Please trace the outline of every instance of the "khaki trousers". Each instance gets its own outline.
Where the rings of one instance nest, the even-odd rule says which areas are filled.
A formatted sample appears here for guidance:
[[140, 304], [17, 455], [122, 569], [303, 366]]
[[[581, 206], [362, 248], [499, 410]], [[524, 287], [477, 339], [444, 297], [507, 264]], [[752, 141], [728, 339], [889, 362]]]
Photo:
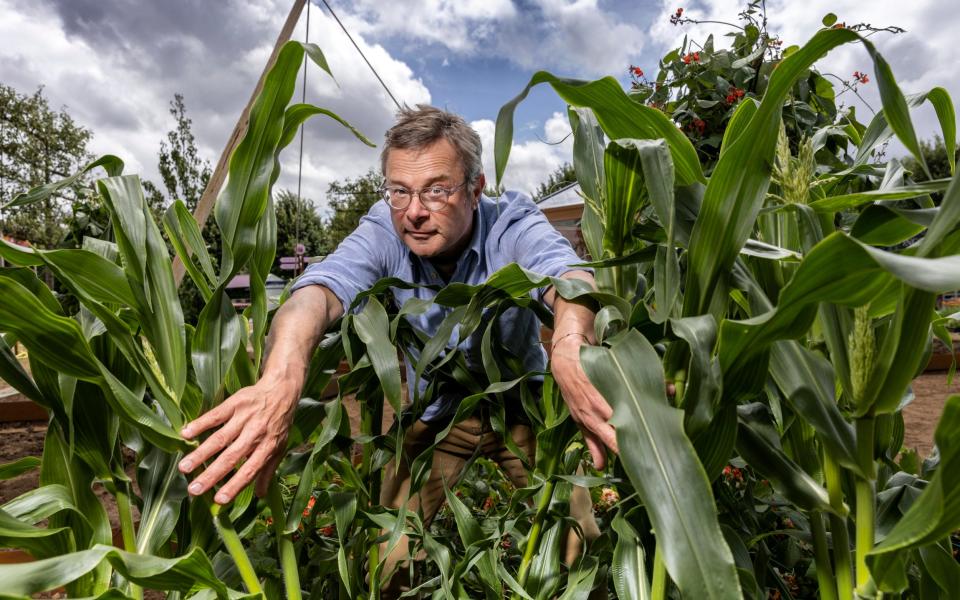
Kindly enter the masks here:
[[[429, 525], [445, 500], [444, 489], [456, 484], [467, 461], [476, 454], [496, 462], [516, 487], [526, 487], [528, 476], [521, 460], [507, 449], [502, 436], [493, 431], [487, 418], [476, 415], [454, 425], [448, 435], [435, 447], [430, 477], [418, 492], [408, 498], [407, 509], [421, 514], [425, 526]], [[436, 424], [418, 421], [406, 431], [402, 452], [387, 465], [381, 495], [381, 505], [396, 509], [409, 495], [411, 474], [409, 468], [414, 458], [433, 443], [436, 435], [445, 427], [445, 423]], [[405, 568], [408, 557], [408, 538], [404, 535], [386, 559], [382, 573], [385, 584], [382, 589], [382, 598], [393, 598], [409, 588]], [[585, 488], [574, 486], [570, 502], [570, 514], [578, 523], [587, 541], [592, 541], [601, 534], [593, 515], [590, 494]], [[535, 455], [536, 439], [530, 426], [525, 424], [514, 424], [507, 429], [515, 444], [532, 459]], [[582, 553], [583, 541], [575, 530], [571, 529], [566, 536], [565, 563], [570, 564]], [[399, 566], [401, 572], [391, 578]], [[387, 551], [384, 543], [380, 552]]]

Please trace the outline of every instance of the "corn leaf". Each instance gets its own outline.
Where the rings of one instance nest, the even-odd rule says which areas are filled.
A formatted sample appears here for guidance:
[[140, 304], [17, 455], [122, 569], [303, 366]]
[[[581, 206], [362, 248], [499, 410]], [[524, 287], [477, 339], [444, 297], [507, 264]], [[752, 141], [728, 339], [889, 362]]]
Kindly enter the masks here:
[[906, 588], [906, 577], [903, 571], [902, 553], [907, 550], [926, 546], [946, 537], [960, 526], [960, 469], [956, 466], [960, 457], [960, 438], [956, 434], [960, 425], [960, 396], [954, 394], [947, 401], [935, 434], [935, 440], [940, 453], [940, 465], [927, 486], [903, 517], [876, 548], [866, 557], [871, 573], [879, 588], [886, 592], [896, 592]]
[[709, 481], [683, 428], [683, 412], [668, 405], [664, 389], [664, 377], [659, 358], [651, 345], [638, 332], [631, 330], [614, 340], [610, 348], [581, 347], [581, 361], [590, 380], [613, 407], [614, 413], [611, 423], [615, 426], [623, 465], [646, 508], [663, 551], [666, 568], [684, 596], [700, 598], [741, 598], [742, 594], [732, 556], [720, 529]]
[[761, 104], [741, 133], [734, 138], [721, 157], [711, 176], [705, 192], [703, 203], [692, 234], [688, 256], [689, 267], [684, 295], [683, 314], [691, 316], [707, 312], [718, 280], [728, 271], [749, 236], [765, 199], [770, 179], [770, 169], [779, 132], [783, 102], [797, 80], [806, 74], [810, 66], [834, 47], [857, 39], [857, 34], [845, 29], [819, 31], [807, 44], [784, 59], [772, 74]]
[[176, 558], [166, 558], [128, 553], [109, 546], [97, 545], [90, 549], [28, 563], [9, 565], [0, 565], [0, 577], [4, 582], [5, 593], [18, 596], [26, 596], [60, 587], [77, 579], [106, 561], [128, 580], [148, 588], [186, 592], [197, 584], [215, 590], [219, 598], [227, 598], [227, 589], [214, 571], [211, 563], [202, 550], [195, 548], [184, 555]]
[[663, 112], [634, 101], [623, 91], [619, 83], [611, 77], [588, 82], [559, 78], [545, 71], [535, 73], [523, 91], [500, 109], [497, 119], [494, 147], [497, 185], [502, 181], [513, 142], [513, 117], [516, 106], [526, 97], [532, 87], [541, 83], [549, 83], [563, 100], [572, 106], [592, 108], [598, 122], [609, 138], [665, 139], [670, 149], [680, 185], [688, 185], [696, 181], [705, 181], [695, 149], [689, 140]]
[[102, 167], [109, 176], [121, 175], [124, 165], [123, 161], [118, 157], [111, 155], [105, 155], [87, 164], [77, 173], [62, 180], [38, 186], [24, 193], [17, 194], [12, 201], [0, 207], [0, 210], [28, 205], [48, 198], [62, 189], [67, 188], [81, 181], [84, 175], [98, 167]]

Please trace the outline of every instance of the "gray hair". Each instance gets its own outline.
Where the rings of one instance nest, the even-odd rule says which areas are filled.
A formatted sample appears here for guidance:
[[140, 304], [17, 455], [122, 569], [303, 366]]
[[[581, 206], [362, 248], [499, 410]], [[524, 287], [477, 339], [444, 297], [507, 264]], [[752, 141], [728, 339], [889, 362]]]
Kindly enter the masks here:
[[463, 118], [453, 113], [427, 105], [417, 105], [415, 110], [406, 106], [397, 112], [397, 123], [388, 130], [381, 155], [381, 169], [385, 177], [388, 153], [392, 149], [417, 149], [425, 147], [445, 138], [453, 146], [461, 160], [464, 171], [465, 180], [469, 186], [476, 182], [482, 172], [482, 145], [479, 135]]

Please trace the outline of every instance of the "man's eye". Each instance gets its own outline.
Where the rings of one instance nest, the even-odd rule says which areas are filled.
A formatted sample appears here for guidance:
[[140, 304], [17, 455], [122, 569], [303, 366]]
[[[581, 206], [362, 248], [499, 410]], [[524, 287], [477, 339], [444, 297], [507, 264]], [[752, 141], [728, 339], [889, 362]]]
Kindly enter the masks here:
[[396, 196], [402, 196], [409, 195], [409, 191], [403, 188], [391, 188], [391, 193]]
[[427, 190], [428, 194], [432, 195], [433, 196], [438, 196], [444, 193], [445, 193], [445, 188], [437, 186], [433, 186], [435, 187], [432, 187]]

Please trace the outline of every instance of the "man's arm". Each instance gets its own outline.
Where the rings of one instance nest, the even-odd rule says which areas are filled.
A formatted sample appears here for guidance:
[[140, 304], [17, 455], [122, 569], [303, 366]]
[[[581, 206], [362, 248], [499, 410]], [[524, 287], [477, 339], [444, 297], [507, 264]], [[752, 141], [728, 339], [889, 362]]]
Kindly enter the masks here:
[[[595, 344], [594, 323], [595, 313], [585, 306], [565, 300], [551, 287], [543, 298], [554, 309], [554, 327], [551, 363], [551, 369], [570, 411], [571, 416], [581, 430], [596, 467], [603, 470], [606, 463], [606, 447], [618, 454], [615, 429], [608, 422], [613, 413], [612, 409], [589, 380], [580, 363], [580, 348], [585, 344]], [[595, 288], [594, 278], [591, 273], [584, 271], [570, 271], [561, 276], [566, 279], [582, 279]]]
[[217, 454], [216, 459], [187, 487], [191, 495], [201, 495], [229, 474], [239, 463], [244, 462], [230, 480], [219, 489], [214, 499], [218, 504], [225, 504], [257, 477], [257, 495], [264, 495], [271, 478], [284, 455], [289, 427], [304, 384], [311, 357], [328, 326], [343, 314], [342, 302], [327, 288], [320, 285], [310, 285], [296, 291], [279, 309], [273, 321], [267, 343], [267, 352], [262, 375], [255, 385], [241, 389], [216, 407], [184, 426], [180, 434], [189, 439], [217, 426], [222, 426], [178, 464], [182, 472], [189, 473]]

